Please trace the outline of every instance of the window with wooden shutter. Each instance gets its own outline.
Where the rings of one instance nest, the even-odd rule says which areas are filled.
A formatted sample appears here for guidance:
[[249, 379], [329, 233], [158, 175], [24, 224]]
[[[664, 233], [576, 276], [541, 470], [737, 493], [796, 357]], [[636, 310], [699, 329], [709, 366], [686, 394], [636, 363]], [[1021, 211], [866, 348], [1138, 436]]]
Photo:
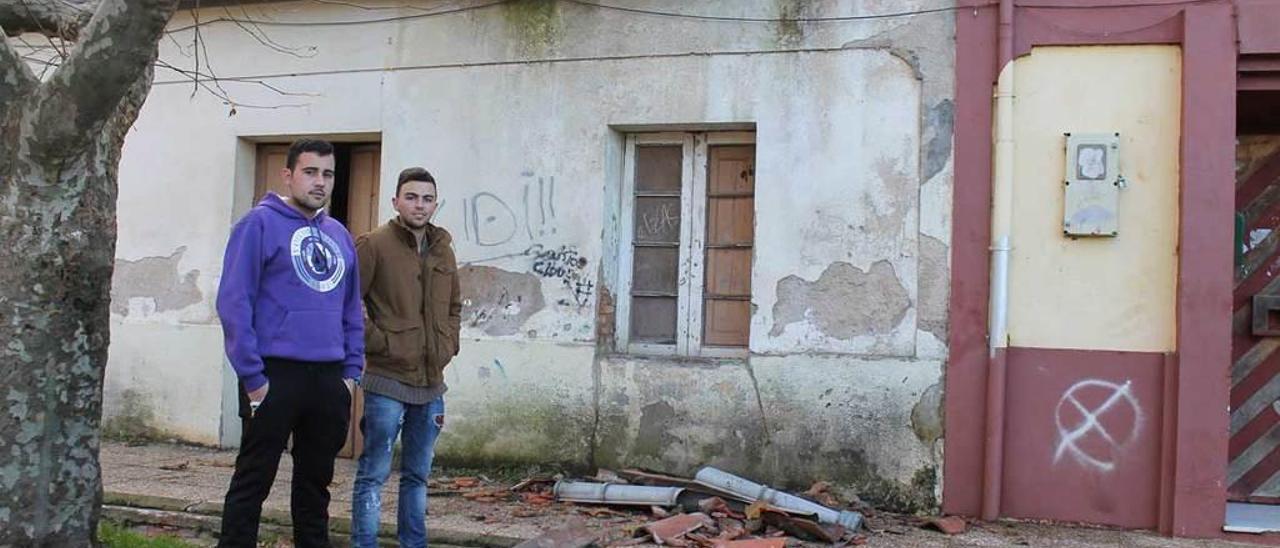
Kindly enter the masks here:
[[740, 132], [635, 134], [627, 137], [624, 172], [623, 240], [620, 263], [623, 300], [619, 298], [617, 319], [620, 350], [637, 353], [698, 356], [744, 356], [749, 343], [752, 259], [754, 246], [754, 204], [755, 150], [753, 134]]

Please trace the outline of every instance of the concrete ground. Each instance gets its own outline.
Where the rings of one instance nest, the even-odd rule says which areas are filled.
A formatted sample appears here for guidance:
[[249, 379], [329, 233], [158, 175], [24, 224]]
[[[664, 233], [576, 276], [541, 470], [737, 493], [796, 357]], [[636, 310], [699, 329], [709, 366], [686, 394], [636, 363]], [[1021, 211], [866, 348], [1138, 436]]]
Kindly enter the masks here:
[[[159, 531], [185, 531], [200, 544], [211, 544], [212, 530], [216, 530], [222, 500], [232, 472], [234, 451], [165, 444], [131, 445], [104, 442], [101, 452], [107, 518]], [[473, 486], [450, 476], [450, 470], [437, 470], [430, 489], [428, 526], [433, 546], [511, 546], [555, 528], [575, 526], [597, 533], [605, 545], [629, 538], [633, 530], [654, 519], [643, 511], [622, 511], [532, 500], [510, 493], [510, 482], [481, 480]], [[949, 536], [920, 526], [919, 518], [883, 513], [869, 514], [865, 536], [867, 546], [940, 548], [1016, 546], [1076, 548], [1105, 546], [1186, 548], [1217, 546], [1250, 546], [1233, 542], [1165, 538], [1146, 532], [1019, 522], [973, 523], [965, 533]], [[291, 461], [286, 453], [264, 511], [264, 546], [288, 546], [288, 517]], [[338, 459], [330, 508], [334, 529], [339, 537], [348, 531], [355, 461]], [[394, 528], [396, 476], [391, 477], [384, 493], [383, 530], [388, 541]]]

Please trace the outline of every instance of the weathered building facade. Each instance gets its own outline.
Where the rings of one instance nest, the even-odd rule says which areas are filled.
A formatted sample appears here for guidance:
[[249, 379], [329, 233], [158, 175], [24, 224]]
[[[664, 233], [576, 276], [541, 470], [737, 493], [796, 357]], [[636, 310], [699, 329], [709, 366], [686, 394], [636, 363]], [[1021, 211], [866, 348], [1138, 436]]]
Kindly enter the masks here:
[[423, 1], [412, 3], [271, 2], [183, 11], [172, 23], [153, 92], [126, 146], [120, 177], [120, 225], [106, 409], [107, 430], [234, 446], [238, 438], [234, 386], [212, 302], [229, 227], [274, 183], [290, 139], [315, 134], [338, 142], [339, 183], [332, 212], [358, 233], [388, 219], [396, 172], [420, 164], [436, 174], [443, 202], [435, 221], [454, 233], [464, 296], [462, 352], [447, 371], [449, 424], [437, 450], [445, 461], [648, 467], [684, 474], [709, 464], [786, 487], [824, 478], [854, 488], [869, 502], [964, 515], [1082, 520], [1208, 538], [1239, 529], [1239, 512], [1280, 501], [1280, 296], [1280, 37], [1280, 5], [1268, 0], [991, 0], [885, 2], [602, 0]]
[[[395, 176], [403, 167], [425, 165], [441, 183], [437, 223], [454, 233], [464, 291], [462, 352], [446, 372], [449, 424], [437, 450], [441, 459], [459, 462], [553, 462], [581, 466], [644, 466], [683, 474], [709, 464], [783, 485], [824, 478], [857, 487], [865, 498], [905, 507], [933, 507], [940, 491], [943, 375], [948, 357], [956, 13], [931, 1], [834, 3], [784, 0], [597, 2], [523, 0], [506, 2], [360, 3], [366, 10], [337, 3], [285, 2], [186, 10], [171, 22], [173, 41], [162, 43], [162, 60], [189, 72], [158, 68], [156, 85], [127, 143], [120, 173], [120, 226], [106, 410], [108, 429], [158, 432], [201, 444], [235, 444], [235, 376], [225, 362], [213, 301], [228, 229], [272, 183], [280, 163], [279, 144], [307, 134], [340, 141], [337, 214], [356, 233], [390, 217]], [[195, 56], [218, 82], [191, 80]], [[197, 23], [203, 44], [192, 48]]]

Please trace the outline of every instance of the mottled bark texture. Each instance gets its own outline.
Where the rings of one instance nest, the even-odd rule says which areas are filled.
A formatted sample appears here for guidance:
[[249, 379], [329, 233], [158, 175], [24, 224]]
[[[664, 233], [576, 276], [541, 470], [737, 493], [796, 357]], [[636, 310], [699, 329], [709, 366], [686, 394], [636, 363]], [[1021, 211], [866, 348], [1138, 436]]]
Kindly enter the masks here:
[[[117, 166], [123, 141], [149, 90], [158, 42], [177, 0], [103, 0], [94, 6], [61, 0], [0, 0], [0, 111], [0, 546], [94, 546], [101, 486], [98, 458], [103, 376], [109, 337], [109, 295], [116, 237]], [[6, 36], [24, 29], [77, 40], [71, 54], [48, 80], [39, 83], [18, 57]], [[94, 14], [86, 22], [80, 14], [88, 8]]]
[[0, 24], [8, 36], [15, 36], [26, 33], [39, 33], [75, 41], [81, 28], [85, 28], [97, 5], [97, 0], [6, 0], [0, 3]]

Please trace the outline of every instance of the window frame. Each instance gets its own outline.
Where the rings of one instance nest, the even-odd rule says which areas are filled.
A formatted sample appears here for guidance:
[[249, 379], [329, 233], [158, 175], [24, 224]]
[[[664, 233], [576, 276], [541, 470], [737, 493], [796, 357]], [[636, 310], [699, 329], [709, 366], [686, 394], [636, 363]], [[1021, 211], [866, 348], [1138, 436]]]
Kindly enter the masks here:
[[[616, 308], [616, 338], [618, 349], [624, 353], [655, 356], [722, 358], [744, 358], [749, 354], [750, 332], [747, 347], [710, 346], [702, 344], [704, 315], [707, 212], [708, 201], [707, 192], [709, 147], [723, 145], [756, 145], [756, 133], [748, 131], [708, 131], [704, 132], [670, 132], [632, 133], [625, 136], [618, 256], [619, 286]], [[681, 190], [680, 197], [681, 210], [680, 243], [678, 251], [676, 341], [674, 345], [635, 342], [630, 341], [634, 266], [635, 210], [635, 175], [636, 147], [648, 145], [682, 146]], [[751, 272], [754, 276], [756, 238], [753, 227]], [[753, 195], [752, 211], [758, 213]]]

